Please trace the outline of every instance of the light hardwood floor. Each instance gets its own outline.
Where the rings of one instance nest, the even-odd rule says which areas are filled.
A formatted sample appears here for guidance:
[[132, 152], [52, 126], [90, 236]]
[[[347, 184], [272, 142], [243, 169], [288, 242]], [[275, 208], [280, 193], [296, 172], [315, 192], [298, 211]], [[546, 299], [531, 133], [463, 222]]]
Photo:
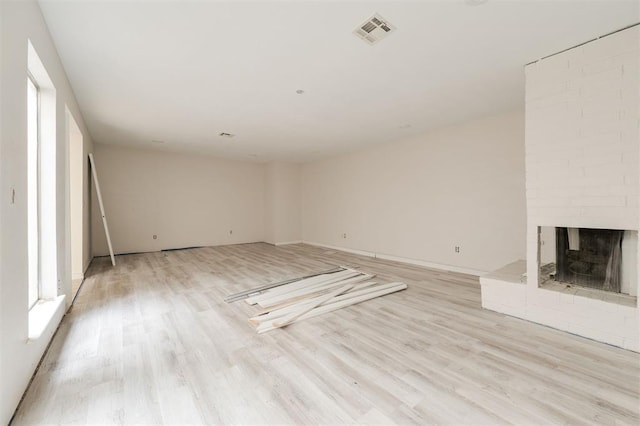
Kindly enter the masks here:
[[[285, 424], [396, 423], [487, 424], [603, 424], [639, 424], [640, 355], [552, 329], [481, 309], [478, 278], [466, 275], [442, 272], [302, 245], [275, 247], [261, 243], [117, 257], [118, 266], [111, 268], [108, 258], [95, 259], [73, 308], [64, 319], [14, 420], [14, 424]], [[223, 296], [278, 280], [327, 269], [336, 265], [347, 265], [378, 274], [380, 281], [402, 281], [410, 285], [407, 290], [301, 322], [284, 329], [258, 335], [246, 320], [256, 309], [242, 302], [225, 304]]]

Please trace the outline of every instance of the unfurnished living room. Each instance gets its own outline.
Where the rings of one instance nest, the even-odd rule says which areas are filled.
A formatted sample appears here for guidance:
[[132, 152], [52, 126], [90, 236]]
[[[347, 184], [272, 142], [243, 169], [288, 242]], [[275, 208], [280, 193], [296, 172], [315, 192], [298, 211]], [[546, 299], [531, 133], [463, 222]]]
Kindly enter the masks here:
[[81, 0], [0, 0], [0, 424], [156, 425], [515, 424], [640, 425], [640, 318], [638, 313], [640, 201], [640, 0], [239, 1]]

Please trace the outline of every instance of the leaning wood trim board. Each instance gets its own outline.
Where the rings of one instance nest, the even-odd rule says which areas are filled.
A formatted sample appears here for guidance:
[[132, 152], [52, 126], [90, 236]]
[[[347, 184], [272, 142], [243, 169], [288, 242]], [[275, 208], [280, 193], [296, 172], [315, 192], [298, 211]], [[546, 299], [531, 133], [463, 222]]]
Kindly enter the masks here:
[[89, 153], [89, 157], [90, 161], [92, 174], [94, 181], [101, 214], [107, 242], [112, 265], [115, 266], [115, 259], [111, 241], [105, 212], [98, 179], [94, 160], [93, 153]]

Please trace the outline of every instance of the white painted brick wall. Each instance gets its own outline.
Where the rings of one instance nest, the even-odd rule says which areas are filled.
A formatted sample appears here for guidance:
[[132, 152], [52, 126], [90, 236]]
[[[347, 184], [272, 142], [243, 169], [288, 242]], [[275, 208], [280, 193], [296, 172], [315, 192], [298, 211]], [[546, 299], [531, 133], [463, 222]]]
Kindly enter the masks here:
[[589, 215], [593, 215], [593, 226], [617, 229], [637, 229], [639, 220], [638, 207], [638, 159], [640, 149], [638, 139], [638, 107], [640, 32], [637, 26], [540, 61], [526, 67], [526, 166], [527, 188], [527, 197], [529, 221], [568, 224], [568, 219], [576, 217], [576, 225], [585, 226]]
[[[640, 154], [640, 27], [636, 26], [526, 66], [526, 137], [527, 267], [528, 283], [524, 286], [481, 279], [483, 307], [519, 317], [635, 351], [640, 351], [638, 306], [632, 307], [586, 297], [538, 288], [537, 258], [538, 254], [538, 226], [556, 226], [636, 230], [640, 228], [639, 200], [640, 176], [639, 160]], [[637, 261], [640, 271], [640, 248]], [[640, 278], [636, 284], [640, 291]]]

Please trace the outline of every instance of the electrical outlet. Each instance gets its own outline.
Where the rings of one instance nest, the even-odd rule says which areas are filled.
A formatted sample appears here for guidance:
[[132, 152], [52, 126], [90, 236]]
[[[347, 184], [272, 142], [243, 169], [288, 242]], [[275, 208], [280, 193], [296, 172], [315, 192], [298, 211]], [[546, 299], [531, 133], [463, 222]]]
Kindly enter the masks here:
[[155, 240], [157, 239], [157, 235], [154, 234], [153, 237], [154, 241]]
[[456, 254], [457, 253], [460, 253], [460, 246], [455, 246], [454, 250]]
[[347, 234], [345, 233], [343, 233], [342, 236], [343, 239], [346, 239], [347, 238]]

